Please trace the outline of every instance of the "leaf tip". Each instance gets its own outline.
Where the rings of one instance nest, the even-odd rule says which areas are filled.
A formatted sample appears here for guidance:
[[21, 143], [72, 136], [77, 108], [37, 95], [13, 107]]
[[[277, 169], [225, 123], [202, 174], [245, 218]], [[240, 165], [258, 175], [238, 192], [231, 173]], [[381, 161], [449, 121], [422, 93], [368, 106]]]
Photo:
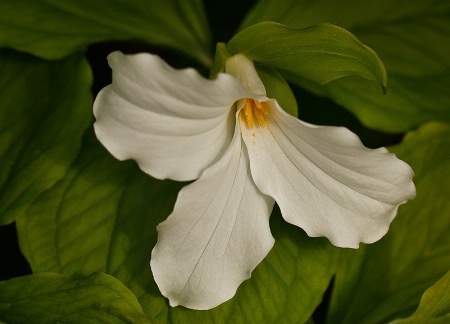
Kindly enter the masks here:
[[218, 42], [216, 46], [216, 51], [210, 73], [210, 79], [214, 79], [218, 74], [224, 71], [225, 67], [225, 63], [228, 57], [232, 55], [228, 50], [228, 49], [225, 43]]

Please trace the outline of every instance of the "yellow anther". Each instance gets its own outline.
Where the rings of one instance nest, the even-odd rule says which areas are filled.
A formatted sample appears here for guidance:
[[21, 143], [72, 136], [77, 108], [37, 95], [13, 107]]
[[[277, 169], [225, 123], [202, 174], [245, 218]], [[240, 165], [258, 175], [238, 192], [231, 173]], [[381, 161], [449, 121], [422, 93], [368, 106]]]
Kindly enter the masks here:
[[250, 99], [246, 99], [246, 101], [245, 105], [243, 109], [245, 117], [247, 124], [250, 129], [253, 129], [253, 122], [252, 101], [254, 100]]
[[248, 99], [247, 97], [245, 105], [243, 108], [243, 112], [245, 116], [245, 119], [249, 128], [252, 129], [254, 128], [253, 115], [256, 119], [260, 127], [264, 127], [267, 125], [265, 119], [264, 120], [264, 115], [268, 114], [268, 110], [265, 104], [260, 102], [253, 99]]

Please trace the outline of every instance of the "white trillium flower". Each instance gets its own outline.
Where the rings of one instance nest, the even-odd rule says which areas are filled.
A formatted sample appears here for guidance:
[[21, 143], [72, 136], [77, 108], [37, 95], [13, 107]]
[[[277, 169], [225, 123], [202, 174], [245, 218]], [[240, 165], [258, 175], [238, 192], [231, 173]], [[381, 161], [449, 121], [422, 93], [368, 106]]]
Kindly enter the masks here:
[[113, 83], [100, 92], [94, 104], [95, 128], [98, 139], [118, 160], [135, 159], [143, 171], [156, 178], [182, 181], [197, 180], [180, 190], [172, 215], [158, 226], [158, 241], [151, 254], [151, 269], [161, 293], [169, 299], [171, 306], [181, 305], [193, 309], [210, 309], [232, 298], [240, 284], [250, 277], [252, 271], [267, 255], [274, 243], [269, 226], [269, 218], [275, 202], [279, 205], [283, 218], [288, 222], [302, 228], [311, 237], [326, 236], [334, 246], [357, 248], [360, 242], [372, 243], [384, 236], [400, 205], [416, 196], [412, 178], [414, 174], [410, 167], [384, 148], [366, 149], [355, 134], [345, 128], [312, 125], [301, 121], [285, 112], [274, 99], [267, 98], [265, 88], [255, 69], [252, 61], [240, 54], [227, 59], [225, 73], [220, 73], [215, 80], [205, 79], [193, 69], [175, 70], [157, 56], [148, 54], [126, 55], [116, 51], [108, 57], [113, 73]]

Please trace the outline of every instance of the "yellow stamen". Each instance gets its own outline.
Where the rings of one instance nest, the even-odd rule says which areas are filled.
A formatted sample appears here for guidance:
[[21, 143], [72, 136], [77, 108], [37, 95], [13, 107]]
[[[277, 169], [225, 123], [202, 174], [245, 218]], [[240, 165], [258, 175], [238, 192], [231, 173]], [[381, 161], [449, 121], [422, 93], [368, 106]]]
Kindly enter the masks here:
[[248, 99], [247, 97], [245, 105], [243, 108], [243, 112], [245, 116], [245, 119], [249, 128], [253, 129], [254, 125], [253, 118], [254, 115], [260, 127], [264, 127], [267, 126], [266, 122], [264, 118], [264, 115], [268, 114], [268, 109], [265, 103], [262, 103], [253, 99]]
[[245, 117], [247, 124], [250, 129], [253, 129], [253, 124], [252, 101], [254, 101], [250, 99], [246, 99], [246, 101], [245, 105], [243, 109]]

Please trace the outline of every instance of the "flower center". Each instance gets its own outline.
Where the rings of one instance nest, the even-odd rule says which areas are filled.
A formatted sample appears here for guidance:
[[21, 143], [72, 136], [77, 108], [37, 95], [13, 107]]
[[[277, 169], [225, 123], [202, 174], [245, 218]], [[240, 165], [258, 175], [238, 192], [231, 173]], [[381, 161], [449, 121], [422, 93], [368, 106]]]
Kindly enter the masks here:
[[253, 130], [254, 122], [253, 118], [255, 117], [260, 127], [264, 127], [267, 125], [264, 116], [268, 114], [269, 110], [266, 103], [257, 101], [256, 100], [247, 98], [245, 105], [240, 113], [243, 113], [248, 126], [248, 127]]

